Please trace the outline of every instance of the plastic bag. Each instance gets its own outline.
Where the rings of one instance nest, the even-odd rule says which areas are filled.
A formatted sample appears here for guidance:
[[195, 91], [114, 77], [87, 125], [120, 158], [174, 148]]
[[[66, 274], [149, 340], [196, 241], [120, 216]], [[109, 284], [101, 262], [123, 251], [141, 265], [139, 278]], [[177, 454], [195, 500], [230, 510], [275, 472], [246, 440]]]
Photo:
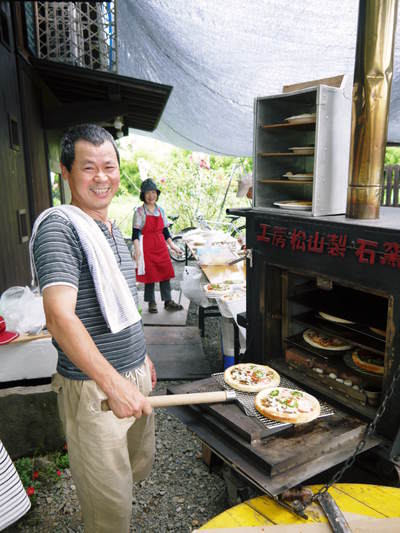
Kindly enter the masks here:
[[249, 191], [253, 184], [253, 179], [252, 175], [253, 174], [247, 173], [243, 175], [242, 175], [239, 180], [237, 193], [236, 196], [239, 197], [245, 197]]
[[199, 306], [204, 307], [208, 307], [212, 304], [204, 293], [201, 282], [202, 274], [201, 270], [199, 268], [190, 266], [185, 266], [183, 274], [183, 278], [180, 283], [181, 289], [184, 295], [193, 302]]
[[1, 313], [6, 323], [7, 331], [15, 331], [21, 334], [37, 334], [45, 327], [46, 321], [43, 306], [42, 296], [34, 294], [28, 287], [15, 286], [8, 289], [1, 295], [0, 302]]

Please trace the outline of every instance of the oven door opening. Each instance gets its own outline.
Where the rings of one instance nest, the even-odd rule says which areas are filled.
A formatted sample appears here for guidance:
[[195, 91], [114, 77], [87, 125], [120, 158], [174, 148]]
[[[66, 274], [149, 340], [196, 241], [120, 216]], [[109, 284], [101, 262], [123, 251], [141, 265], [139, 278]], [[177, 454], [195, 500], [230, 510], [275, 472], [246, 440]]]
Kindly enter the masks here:
[[[389, 295], [375, 294], [324, 279], [281, 270], [281, 313], [270, 313], [267, 305], [266, 313], [270, 317], [280, 317], [279, 327], [270, 328], [279, 338], [269, 340], [266, 344], [265, 360], [269, 361], [268, 345], [274, 345], [273, 365], [278, 367], [280, 371], [294, 378], [308, 388], [369, 419], [374, 417], [384, 389], [385, 372], [388, 373], [386, 352], [390, 349], [386, 341], [391, 325], [387, 318], [392, 316], [393, 299]], [[275, 350], [279, 344], [281, 350]]]

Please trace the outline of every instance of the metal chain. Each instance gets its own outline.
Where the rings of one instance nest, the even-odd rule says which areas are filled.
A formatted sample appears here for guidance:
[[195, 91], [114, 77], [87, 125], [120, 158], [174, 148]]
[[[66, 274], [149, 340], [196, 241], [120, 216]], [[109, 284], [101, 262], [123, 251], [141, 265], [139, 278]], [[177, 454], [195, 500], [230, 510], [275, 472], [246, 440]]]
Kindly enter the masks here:
[[330, 487], [341, 479], [345, 471], [349, 469], [354, 463], [358, 454], [363, 450], [369, 436], [375, 432], [376, 427], [387, 407], [388, 403], [394, 392], [396, 383], [400, 378], [400, 365], [399, 365], [387, 390], [385, 396], [378, 409], [373, 420], [366, 427], [361, 439], [357, 445], [353, 454], [353, 455], [348, 458], [341, 469], [334, 474], [330, 481], [325, 484], [319, 491], [314, 494], [311, 500], [313, 502], [318, 499], [318, 497], [328, 491]]

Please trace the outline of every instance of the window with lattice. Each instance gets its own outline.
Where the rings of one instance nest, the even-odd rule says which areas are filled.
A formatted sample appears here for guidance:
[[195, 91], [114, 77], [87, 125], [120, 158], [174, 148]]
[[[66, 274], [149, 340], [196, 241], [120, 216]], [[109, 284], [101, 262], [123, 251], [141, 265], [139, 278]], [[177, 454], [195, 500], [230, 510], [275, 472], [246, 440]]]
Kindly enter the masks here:
[[51, 60], [91, 69], [117, 72], [116, 13], [116, 0], [107, 2], [36, 2], [37, 37], [37, 53], [39, 58]]

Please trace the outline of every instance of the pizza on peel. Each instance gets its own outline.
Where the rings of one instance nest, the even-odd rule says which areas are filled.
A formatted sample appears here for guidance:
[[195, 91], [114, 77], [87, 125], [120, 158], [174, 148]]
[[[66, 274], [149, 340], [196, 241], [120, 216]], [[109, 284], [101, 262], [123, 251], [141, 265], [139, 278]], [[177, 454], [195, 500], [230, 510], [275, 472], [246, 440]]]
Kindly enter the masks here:
[[279, 385], [280, 381], [280, 376], [275, 370], [267, 366], [250, 363], [242, 363], [227, 368], [224, 373], [224, 380], [226, 384], [233, 388], [242, 392], [246, 392], [253, 393], [258, 392], [264, 388], [269, 387], [275, 387]]
[[351, 349], [353, 346], [335, 337], [327, 335], [312, 329], [308, 329], [303, 332], [303, 338], [307, 343], [316, 348], [324, 350], [339, 351]]
[[318, 400], [313, 396], [303, 391], [281, 387], [272, 387], [274, 388], [264, 389], [257, 394], [255, 400], [255, 407], [259, 413], [265, 417], [273, 420], [295, 424], [300, 424], [312, 421], [320, 415], [320, 405]]
[[384, 358], [378, 354], [372, 353], [366, 350], [360, 349], [362, 348], [358, 348], [352, 352], [352, 357], [353, 363], [360, 369], [374, 374], [383, 375], [384, 373]]

